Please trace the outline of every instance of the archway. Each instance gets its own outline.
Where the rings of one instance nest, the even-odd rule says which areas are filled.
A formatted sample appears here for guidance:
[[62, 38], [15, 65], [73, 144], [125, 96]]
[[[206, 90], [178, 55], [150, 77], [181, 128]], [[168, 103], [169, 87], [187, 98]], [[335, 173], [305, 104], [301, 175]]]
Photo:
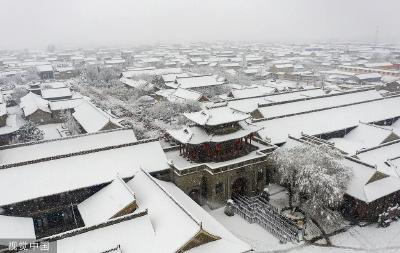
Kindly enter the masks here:
[[232, 196], [239, 195], [244, 195], [246, 193], [247, 189], [247, 179], [243, 177], [240, 177], [233, 182], [232, 187]]
[[191, 199], [194, 200], [197, 204], [201, 205], [201, 195], [199, 190], [198, 189], [194, 189], [190, 191], [189, 194], [188, 194]]

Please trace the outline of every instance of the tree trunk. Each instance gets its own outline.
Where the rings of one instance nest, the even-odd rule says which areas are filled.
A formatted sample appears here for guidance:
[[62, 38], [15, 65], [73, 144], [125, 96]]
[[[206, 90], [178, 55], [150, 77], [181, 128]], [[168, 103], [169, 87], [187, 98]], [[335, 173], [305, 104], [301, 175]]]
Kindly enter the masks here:
[[288, 191], [289, 203], [289, 208], [292, 209], [293, 209], [293, 195], [291, 187], [288, 187]]

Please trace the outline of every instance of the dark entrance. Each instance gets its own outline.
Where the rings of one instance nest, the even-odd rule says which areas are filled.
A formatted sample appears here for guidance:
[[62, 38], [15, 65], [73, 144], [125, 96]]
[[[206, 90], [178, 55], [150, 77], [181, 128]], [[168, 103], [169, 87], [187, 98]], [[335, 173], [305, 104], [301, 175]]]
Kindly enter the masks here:
[[188, 196], [198, 204], [201, 205], [201, 195], [199, 190], [195, 189], [194, 189], [190, 191], [188, 195], [190, 195]]
[[232, 185], [232, 196], [239, 195], [245, 195], [245, 194], [247, 190], [247, 179], [242, 177], [235, 180]]

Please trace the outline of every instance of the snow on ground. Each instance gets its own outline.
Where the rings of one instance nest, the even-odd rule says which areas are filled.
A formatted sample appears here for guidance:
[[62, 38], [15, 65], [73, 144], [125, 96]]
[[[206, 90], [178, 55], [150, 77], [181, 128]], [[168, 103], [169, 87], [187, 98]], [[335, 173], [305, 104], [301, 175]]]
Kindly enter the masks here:
[[353, 253], [357, 252], [395, 253], [400, 252], [400, 221], [391, 223], [390, 227], [384, 228], [378, 228], [376, 223], [364, 227], [354, 226], [345, 232], [341, 233], [330, 238], [333, 246], [329, 247], [321, 247], [313, 245], [295, 249], [290, 252], [301, 253], [312, 253], [316, 252], [327, 253]]
[[39, 125], [38, 128], [44, 132], [44, 138], [45, 140], [52, 139], [60, 138], [64, 136], [62, 132], [63, 131], [65, 131], [65, 129], [62, 129], [61, 125], [63, 125], [60, 123], [55, 123], [57, 124], [53, 124]]
[[379, 252], [391, 253], [400, 252], [400, 221], [394, 222], [387, 228], [378, 228], [376, 223], [364, 227], [354, 226], [345, 232], [335, 235], [330, 238], [333, 245], [329, 247], [306, 244], [296, 244], [290, 243], [284, 244], [280, 244], [278, 239], [257, 224], [251, 224], [236, 214], [231, 217], [224, 215], [224, 208], [220, 208], [215, 210], [207, 210], [211, 215], [235, 235], [245, 242], [251, 245], [255, 252], [284, 252], [307, 253], [321, 252], [324, 253], [335, 253], [372, 252], [381, 253]]
[[[239, 238], [245, 242], [251, 245], [255, 252], [279, 252], [314, 253], [318, 252], [327, 253], [335, 253], [372, 252], [381, 253], [379, 252], [391, 253], [400, 252], [400, 220], [391, 223], [390, 227], [384, 228], [379, 228], [376, 223], [371, 224], [364, 227], [356, 226], [352, 226], [346, 231], [330, 237], [333, 246], [322, 246], [312, 245], [308, 243], [304, 244], [292, 244], [294, 243], [281, 244], [278, 239], [260, 226], [256, 224], [251, 224], [236, 214], [231, 217], [224, 214], [224, 207], [218, 209], [212, 210], [205, 208], [213, 217]], [[271, 195], [271, 203], [280, 209], [288, 204], [288, 199], [286, 190], [282, 187], [277, 185], [269, 185], [268, 189]]]
[[370, 252], [400, 252], [400, 221], [392, 222], [390, 226], [386, 228], [379, 228], [376, 223], [363, 227], [355, 226], [351, 228], [345, 232], [332, 237], [331, 240], [334, 245], [346, 248], [361, 249]]
[[257, 224], [251, 224], [249, 223], [238, 215], [235, 214], [234, 216], [230, 217], [224, 214], [224, 207], [218, 209], [212, 210], [208, 210], [210, 214], [236, 236], [240, 239], [249, 244], [256, 251], [269, 251], [287, 249], [301, 246], [299, 244], [295, 244], [289, 243], [285, 244], [281, 244], [277, 238], [276, 238], [266, 230]]

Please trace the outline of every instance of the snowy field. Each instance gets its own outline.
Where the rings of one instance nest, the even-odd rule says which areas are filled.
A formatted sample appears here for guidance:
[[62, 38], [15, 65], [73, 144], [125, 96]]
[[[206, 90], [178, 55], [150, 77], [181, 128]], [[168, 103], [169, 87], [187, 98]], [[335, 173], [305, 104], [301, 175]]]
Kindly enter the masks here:
[[[235, 235], [242, 240], [247, 243], [253, 248], [255, 252], [295, 252], [304, 253], [313, 252], [331, 253], [342, 252], [346, 253], [351, 252], [386, 252], [391, 253], [400, 252], [400, 220], [391, 223], [390, 227], [384, 228], [378, 228], [376, 223], [368, 225], [364, 227], [356, 226], [352, 226], [346, 231], [330, 237], [333, 246], [318, 246], [318, 244], [302, 243], [297, 244], [293, 243], [282, 244], [274, 236], [257, 224], [250, 224], [238, 215], [230, 217], [224, 214], [224, 207], [214, 210], [206, 209], [211, 215]], [[276, 185], [269, 185], [271, 196], [271, 203], [280, 209], [288, 204], [286, 192], [284, 188]]]
[[44, 140], [55, 139], [67, 136], [65, 132], [66, 130], [62, 128], [62, 124], [60, 123], [57, 123], [53, 124], [39, 125], [38, 128], [43, 131], [44, 135]]
[[257, 224], [251, 224], [239, 216], [237, 215], [230, 217], [224, 214], [224, 207], [217, 209], [209, 211], [210, 214], [223, 225], [235, 235], [242, 240], [250, 245], [255, 251], [266, 252], [270, 252], [276, 250], [290, 249], [291, 248], [297, 247], [300, 245], [289, 243], [285, 244], [281, 244], [278, 239], [271, 234], [266, 230]]
[[251, 245], [255, 252], [297, 252], [301, 253], [314, 252], [332, 253], [341, 252], [386, 252], [391, 253], [400, 252], [400, 221], [394, 222], [387, 228], [378, 228], [376, 223], [365, 227], [354, 226], [345, 232], [341, 233], [330, 238], [333, 245], [328, 247], [308, 244], [292, 244], [294, 243], [281, 244], [275, 237], [260, 226], [256, 224], [251, 224], [236, 214], [230, 218], [224, 214], [224, 208], [220, 208], [215, 210], [208, 210], [211, 215], [235, 235], [242, 240]]

